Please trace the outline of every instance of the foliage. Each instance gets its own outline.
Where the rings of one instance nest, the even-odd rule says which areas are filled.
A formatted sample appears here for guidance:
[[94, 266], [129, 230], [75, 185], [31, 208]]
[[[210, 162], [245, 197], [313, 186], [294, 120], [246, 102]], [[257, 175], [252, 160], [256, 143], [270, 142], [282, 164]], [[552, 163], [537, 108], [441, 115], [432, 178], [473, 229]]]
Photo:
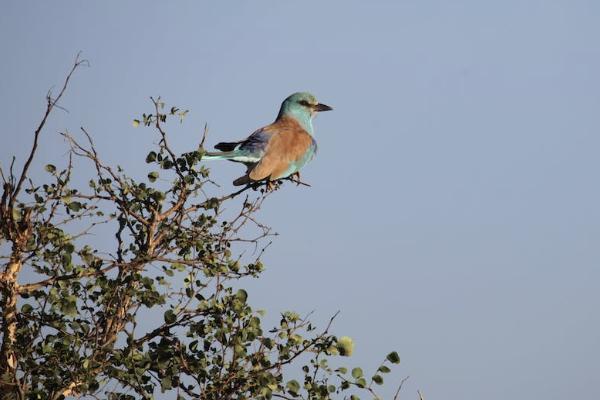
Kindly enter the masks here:
[[[0, 390], [10, 399], [60, 399], [71, 396], [95, 398], [128, 399], [162, 397], [161, 391], [176, 399], [356, 398], [362, 392], [370, 398], [376, 397], [374, 387], [383, 383], [384, 377], [399, 360], [397, 353], [390, 353], [374, 374], [366, 376], [360, 368], [331, 367], [334, 356], [351, 356], [354, 345], [349, 337], [338, 338], [329, 332], [331, 323], [322, 331], [294, 312], [283, 313], [278, 325], [266, 331], [261, 324], [262, 313], [249, 306], [247, 292], [240, 288], [245, 278], [259, 276], [264, 268], [260, 258], [272, 230], [256, 221], [255, 214], [269, 194], [251, 187], [220, 197], [205, 196], [205, 189], [212, 184], [202, 158], [203, 148], [177, 156], [169, 146], [165, 126], [171, 116], [180, 122], [187, 112], [174, 107], [166, 112], [161, 99], [152, 100], [154, 109], [133, 124], [153, 127], [160, 137], [157, 148], [146, 155], [149, 172], [141, 181], [128, 176], [119, 168], [103, 163], [89, 134], [82, 128], [84, 142], [65, 132], [71, 150], [65, 167], [46, 164], [47, 182], [38, 184], [29, 179], [29, 170], [44, 123], [64, 93], [72, 73], [84, 62], [77, 60], [57, 98], [47, 97], [47, 111], [34, 136], [34, 146], [20, 174], [2, 173], [3, 192], [0, 204], [0, 247], [3, 264], [0, 282], [2, 317], [2, 353], [0, 357]], [[75, 158], [87, 160], [93, 172], [87, 188], [72, 187]], [[242, 257], [241, 246], [257, 246], [257, 258]], [[101, 248], [92, 232], [112, 240], [111, 248]], [[228, 217], [225, 209], [239, 203], [239, 211]], [[231, 203], [234, 198], [245, 196], [244, 201]]]

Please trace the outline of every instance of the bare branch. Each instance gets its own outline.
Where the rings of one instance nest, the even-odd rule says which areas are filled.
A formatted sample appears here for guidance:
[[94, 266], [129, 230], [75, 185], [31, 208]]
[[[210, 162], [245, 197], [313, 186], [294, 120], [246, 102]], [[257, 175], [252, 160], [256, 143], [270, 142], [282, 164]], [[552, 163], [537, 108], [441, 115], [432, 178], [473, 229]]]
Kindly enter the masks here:
[[405, 381], [409, 379], [409, 376], [406, 376], [406, 377], [402, 379], [396, 392], [393, 398], [393, 400], [398, 400], [402, 387], [405, 382]]
[[199, 147], [201, 149], [205, 148], [204, 147], [204, 144], [206, 139], [208, 135], [208, 124], [206, 123], [204, 127], [204, 129], [201, 141]]
[[10, 202], [9, 202], [11, 209], [16, 198], [20, 192], [23, 182], [27, 176], [28, 170], [32, 162], [37, 150], [39, 137], [43, 129], [50, 114], [67, 89], [69, 82], [74, 72], [82, 65], [89, 65], [89, 61], [80, 59], [80, 53], [78, 53], [74, 63], [64, 82], [59, 94], [54, 98], [52, 98], [50, 93], [46, 96], [47, 104], [45, 113], [40, 123], [36, 129], [34, 135], [34, 141], [28, 158], [25, 163], [19, 178], [18, 182], [11, 195]]

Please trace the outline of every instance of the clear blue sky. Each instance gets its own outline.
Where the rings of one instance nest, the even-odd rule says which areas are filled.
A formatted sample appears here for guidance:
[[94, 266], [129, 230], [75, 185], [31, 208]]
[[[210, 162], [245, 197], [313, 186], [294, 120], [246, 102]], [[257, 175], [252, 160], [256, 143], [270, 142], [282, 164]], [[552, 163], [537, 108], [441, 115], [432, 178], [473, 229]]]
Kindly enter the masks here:
[[[419, 387], [427, 399], [474, 400], [600, 398], [598, 376], [600, 353], [600, 2], [568, 0], [441, 1], [274, 1], [254, 2], [34, 2], [4, 1], [0, 15], [0, 158], [5, 166], [12, 153], [22, 157], [44, 108], [44, 95], [50, 86], [59, 84], [79, 49], [92, 65], [78, 72], [62, 105], [70, 111], [54, 115], [42, 140], [41, 164], [64, 157], [65, 146], [56, 131], [86, 126], [106, 159], [119, 163], [136, 175], [144, 172], [142, 160], [152, 141], [148, 131], [131, 127], [131, 119], [149, 109], [148, 95], [162, 95], [166, 101], [192, 110], [183, 127], [174, 131], [173, 144], [180, 152], [196, 147], [204, 121], [210, 123], [210, 142], [241, 138], [274, 118], [281, 100], [294, 91], [309, 90], [336, 109], [314, 121], [320, 153], [302, 174], [313, 188], [286, 187], [271, 197], [260, 216], [281, 234], [265, 256], [268, 268], [262, 279], [251, 283], [250, 302], [275, 314], [281, 309], [314, 310], [321, 321], [340, 308], [335, 334], [353, 336], [357, 346], [354, 363], [373, 367], [388, 350], [397, 349], [403, 359], [396, 380], [410, 374], [402, 399], [414, 399]], [[240, 166], [223, 163], [212, 166], [216, 177], [227, 185], [240, 174]]]

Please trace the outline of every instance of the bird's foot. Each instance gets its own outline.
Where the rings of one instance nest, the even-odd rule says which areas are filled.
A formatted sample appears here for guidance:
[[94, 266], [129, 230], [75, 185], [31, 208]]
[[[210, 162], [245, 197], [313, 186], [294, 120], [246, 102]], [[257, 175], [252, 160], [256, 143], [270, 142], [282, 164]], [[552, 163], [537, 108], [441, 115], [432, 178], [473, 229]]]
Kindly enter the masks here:
[[266, 183], [265, 188], [266, 192], [272, 192], [278, 189], [279, 189], [281, 182], [279, 181], [275, 181], [267, 180]]
[[289, 176], [290, 181], [296, 183], [297, 187], [298, 186], [301, 184], [300, 177], [300, 172], [295, 172], [295, 173]]
[[299, 172], [297, 172], [284, 179], [296, 183], [297, 186], [303, 185], [304, 186], [311, 187], [311, 185], [307, 183], [301, 181]]

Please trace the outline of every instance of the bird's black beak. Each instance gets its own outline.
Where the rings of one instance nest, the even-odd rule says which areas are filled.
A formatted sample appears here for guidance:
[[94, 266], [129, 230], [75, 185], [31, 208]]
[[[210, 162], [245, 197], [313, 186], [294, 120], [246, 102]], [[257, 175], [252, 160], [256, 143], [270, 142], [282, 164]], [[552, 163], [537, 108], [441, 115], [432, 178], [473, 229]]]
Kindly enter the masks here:
[[320, 103], [318, 103], [314, 108], [314, 110], [318, 112], [327, 111], [333, 110], [333, 108], [327, 105]]

